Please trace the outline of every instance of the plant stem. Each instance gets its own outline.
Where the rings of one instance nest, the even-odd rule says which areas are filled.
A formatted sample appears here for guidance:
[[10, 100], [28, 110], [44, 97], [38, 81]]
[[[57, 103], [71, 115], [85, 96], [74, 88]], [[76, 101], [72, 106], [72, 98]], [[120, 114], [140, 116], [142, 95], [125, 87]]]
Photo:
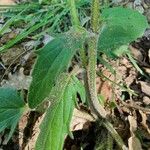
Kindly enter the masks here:
[[88, 61], [87, 72], [86, 77], [87, 75], [87, 83], [89, 94], [89, 102], [90, 106], [93, 111], [97, 116], [99, 120], [103, 119], [102, 122], [103, 124], [111, 134], [114, 139], [115, 139], [118, 144], [122, 149], [126, 149], [126, 147], [123, 142], [121, 138], [114, 128], [113, 127], [111, 123], [107, 120], [107, 114], [105, 110], [100, 104], [98, 100], [96, 88], [96, 75], [97, 57], [97, 41], [98, 37], [97, 33], [99, 29], [99, 24], [100, 14], [99, 10], [100, 4], [99, 0], [93, 0], [92, 3], [92, 8], [91, 12], [92, 12], [91, 24], [92, 30], [94, 33], [91, 34], [94, 34], [90, 36], [88, 40], [88, 56], [89, 60]]
[[85, 70], [87, 65], [87, 60], [86, 53], [84, 48], [81, 48], [79, 52], [80, 52], [80, 55], [82, 66]]
[[100, 118], [106, 118], [107, 113], [106, 113], [105, 109], [101, 106], [98, 100], [96, 88], [96, 74], [97, 56], [97, 37], [96, 33], [98, 32], [99, 20], [98, 22], [99, 14], [99, 9], [100, 3], [99, 5], [99, 0], [93, 0], [92, 2], [91, 13], [92, 11], [91, 26], [94, 33], [95, 34], [91, 36], [88, 41], [88, 54], [89, 60], [87, 70], [87, 79], [90, 98], [89, 101], [90, 106], [94, 113]]
[[100, 104], [97, 97], [96, 84], [96, 69], [97, 55], [97, 51], [96, 42], [97, 44], [96, 36], [93, 36], [92, 38], [91, 36], [88, 42], [89, 49], [88, 50], [88, 54], [89, 60], [87, 70], [88, 85], [90, 96], [89, 103], [91, 107], [91, 108], [94, 112], [99, 118], [106, 118], [107, 113], [106, 112], [105, 110]]
[[117, 132], [109, 121], [105, 120], [103, 123], [103, 125], [111, 134], [111, 135], [116, 141], [119, 147], [120, 147], [124, 150], [128, 150], [126, 146], [125, 146], [123, 141], [120, 136]]
[[80, 22], [78, 16], [78, 12], [76, 8], [75, 1], [76, 0], [68, 0], [68, 3], [70, 7], [71, 17], [72, 25], [76, 27], [79, 26], [80, 26]]

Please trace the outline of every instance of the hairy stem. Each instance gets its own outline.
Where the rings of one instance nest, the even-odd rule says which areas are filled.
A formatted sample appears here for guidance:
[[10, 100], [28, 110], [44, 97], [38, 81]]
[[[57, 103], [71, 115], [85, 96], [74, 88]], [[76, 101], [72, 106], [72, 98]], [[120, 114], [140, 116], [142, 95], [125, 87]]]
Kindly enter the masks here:
[[97, 49], [96, 45], [97, 41], [96, 38], [97, 40], [96, 36], [93, 36], [92, 38], [91, 36], [88, 42], [89, 49], [88, 50], [88, 54], [89, 60], [87, 69], [87, 73], [88, 85], [90, 95], [88, 96], [90, 96], [89, 103], [91, 107], [91, 108], [96, 115], [100, 118], [106, 118], [107, 113], [106, 113], [105, 109], [101, 106], [98, 100], [96, 88], [96, 70], [97, 54]]
[[88, 59], [87, 76], [88, 82], [89, 94], [90, 92], [89, 97], [90, 95], [89, 103], [91, 107], [91, 108], [94, 112], [99, 118], [106, 118], [107, 113], [106, 113], [105, 109], [101, 106], [98, 100], [96, 88], [96, 73], [97, 55], [97, 35], [96, 33], [98, 32], [99, 20], [98, 18], [100, 17], [99, 10], [100, 5], [99, 0], [93, 0], [92, 2], [91, 13], [92, 11], [91, 26], [94, 33], [89, 39], [88, 42], [88, 55], [89, 61]]
[[111, 135], [116, 141], [119, 147], [120, 147], [124, 150], [128, 150], [126, 146], [125, 146], [123, 141], [120, 136], [117, 132], [109, 121], [105, 120], [103, 123], [104, 127], [106, 127], [106, 128], [111, 134]]
[[80, 55], [82, 66], [85, 70], [87, 65], [87, 60], [86, 53], [84, 48], [81, 48], [79, 52], [80, 52]]
[[75, 1], [76, 0], [68, 0], [68, 4], [69, 4], [71, 11], [70, 9], [71, 17], [72, 25], [76, 27], [76, 26], [80, 26], [80, 22], [78, 16], [78, 12], [76, 8]]
[[92, 8], [91, 13], [92, 11], [91, 25], [93, 33], [90, 36], [88, 40], [88, 58], [87, 75], [87, 83], [89, 94], [89, 103], [91, 108], [96, 115], [97, 115], [98, 119], [103, 119], [102, 121], [103, 124], [111, 134], [114, 139], [115, 139], [118, 144], [122, 149], [126, 149], [126, 147], [123, 142], [121, 138], [114, 128], [113, 127], [111, 123], [107, 120], [107, 114], [105, 110], [100, 104], [98, 100], [96, 88], [96, 75], [97, 57], [97, 43], [98, 37], [97, 33], [99, 29], [99, 24], [100, 14], [99, 10], [100, 4], [99, 0], [93, 0], [92, 3]]

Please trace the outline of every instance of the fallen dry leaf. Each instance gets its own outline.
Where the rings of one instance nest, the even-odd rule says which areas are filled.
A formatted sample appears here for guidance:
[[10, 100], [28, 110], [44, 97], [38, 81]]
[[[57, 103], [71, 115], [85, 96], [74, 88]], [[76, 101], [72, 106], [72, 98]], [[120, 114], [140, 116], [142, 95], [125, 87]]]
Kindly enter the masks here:
[[[149, 74], [150, 74], [150, 68], [148, 67], [143, 67], [146, 73]], [[150, 61], [149, 60], [149, 62], [150, 62]]]
[[129, 150], [142, 150], [142, 148], [141, 144], [139, 140], [135, 135], [134, 133], [137, 129], [137, 122], [136, 118], [132, 116], [128, 116], [128, 118], [130, 126], [131, 137], [128, 139], [128, 142]]
[[137, 82], [140, 83], [142, 92], [149, 96], [150, 96], [150, 83], [141, 81]]
[[[110, 81], [103, 79], [105, 80], [101, 79], [103, 78], [97, 77], [96, 81], [97, 83], [96, 87], [97, 85], [97, 93], [102, 95], [105, 99], [105, 101], [113, 99], [112, 98], [112, 94], [113, 96], [112, 89], [112, 83]], [[104, 68], [104, 69], [100, 71], [104, 73], [102, 74], [107, 77], [111, 80], [113, 81], [115, 77], [114, 76], [109, 70]]]
[[135, 118], [136, 117], [130, 116], [128, 116], [128, 120], [130, 124], [130, 130], [131, 134], [135, 134], [134, 133], [137, 129], [137, 122]]
[[78, 110], [79, 109], [74, 109], [73, 115], [71, 123], [70, 130], [73, 131], [79, 130], [86, 129], [90, 126], [90, 122], [95, 120], [94, 119], [90, 114], [89, 114], [84, 111]]
[[23, 140], [23, 136], [24, 128], [26, 127], [29, 114], [27, 113], [23, 115], [20, 120], [18, 124], [19, 136], [19, 145], [21, 148]]
[[144, 112], [140, 111], [139, 111], [142, 117], [142, 122], [141, 123], [145, 129], [146, 129], [149, 134], [150, 134], [150, 130], [146, 122], [147, 122], [147, 116]]
[[1, 84], [2, 86], [13, 87], [19, 90], [22, 89], [26, 89], [26, 91], [29, 87], [32, 80], [32, 78], [33, 77], [24, 75], [23, 71], [25, 70], [22, 68], [20, 68], [19, 72], [14, 74], [9, 73], [8, 78], [10, 79], [6, 80], [3, 80]]
[[24, 149], [25, 150], [34, 150], [35, 149], [35, 145], [40, 132], [40, 125], [42, 122], [45, 116], [45, 114], [40, 117], [39, 118], [36, 122], [33, 129], [33, 133], [31, 139], [30, 138], [29, 142]]
[[133, 55], [137, 60], [142, 62], [143, 60], [143, 56], [141, 52], [141, 51], [134, 47], [130, 45], [129, 48], [131, 51], [131, 52]]
[[124, 79], [125, 82], [128, 87], [133, 83], [136, 78], [137, 75], [137, 71], [136, 73], [135, 68], [131, 68], [131, 70], [129, 72], [129, 76]]
[[17, 47], [16, 45], [15, 47], [11, 48], [5, 53], [3, 53], [3, 55], [1, 57], [3, 63], [7, 66], [8, 64], [8, 66], [12, 64], [12, 63], [15, 64], [13, 63], [18, 63], [19, 61], [19, 59], [24, 53], [25, 52], [23, 48], [20, 46]]
[[134, 136], [133, 136], [129, 138], [128, 141], [129, 150], [142, 150], [141, 144], [139, 140], [139, 139]]
[[144, 96], [143, 99], [144, 104], [146, 105], [150, 105], [150, 98], [146, 96]]
[[15, 1], [13, 0], [0, 0], [0, 5], [15, 5]]

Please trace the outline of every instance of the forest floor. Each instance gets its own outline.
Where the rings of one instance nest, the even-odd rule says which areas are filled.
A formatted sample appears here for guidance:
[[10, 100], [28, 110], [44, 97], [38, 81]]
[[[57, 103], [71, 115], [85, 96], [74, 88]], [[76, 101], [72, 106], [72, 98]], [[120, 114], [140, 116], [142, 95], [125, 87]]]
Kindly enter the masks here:
[[[97, 92], [104, 97], [108, 109], [107, 110], [112, 117], [112, 124], [121, 136], [124, 141], [130, 148], [130, 150], [150, 150], [150, 80], [134, 68], [132, 64], [126, 56], [116, 61], [111, 59], [110, 63], [116, 71], [116, 75], [114, 75], [104, 66], [98, 63], [97, 70], [103, 72], [103, 75], [97, 76]], [[24, 93], [26, 93], [31, 81], [31, 71], [36, 57], [32, 50], [35, 41], [29, 38], [25, 41], [15, 45], [6, 52], [0, 55], [0, 74], [1, 86], [14, 86], [18, 89], [24, 89]], [[90, 110], [82, 104], [79, 104], [79, 108], [74, 110], [74, 114], [70, 128], [74, 135], [74, 139], [72, 139], [68, 136], [65, 141], [64, 149], [69, 150], [80, 150], [81, 146], [85, 150], [92, 150], [96, 147], [100, 147], [100, 145], [105, 145], [109, 136], [107, 132], [104, 128], [97, 128], [98, 125], [90, 114]], [[7, 136], [8, 131], [6, 130], [2, 133], [0, 133], [0, 150], [14, 150], [27, 149], [29, 150], [34, 149], [35, 142], [39, 133], [39, 125], [43, 117], [33, 111], [29, 114], [24, 114], [18, 125], [18, 128], [7, 145], [5, 141], [5, 136]], [[150, 74], [150, 29], [147, 29], [142, 37], [131, 43], [129, 47], [139, 67], [148, 75]], [[114, 0], [113, 5], [118, 6], [122, 5], [132, 7], [145, 15], [150, 23], [150, 0], [140, 1], [134, 0], [130, 1]], [[6, 43], [10, 40], [14, 38], [19, 31], [20, 28], [18, 24], [17, 27], [12, 27], [0, 37], [0, 46]], [[136, 93], [131, 96], [129, 92], [125, 91], [116, 85], [120, 84], [120, 83], [125, 84]], [[0, 5], [15, 4], [14, 0], [0, 0]], [[44, 35], [43, 42], [44, 44], [50, 36], [48, 35]], [[0, 22], [0, 27], [6, 22], [1, 17]], [[118, 149], [116, 145], [114, 145], [114, 150]], [[114, 81], [116, 84], [109, 81], [110, 80]], [[120, 100], [123, 96], [124, 101]]]

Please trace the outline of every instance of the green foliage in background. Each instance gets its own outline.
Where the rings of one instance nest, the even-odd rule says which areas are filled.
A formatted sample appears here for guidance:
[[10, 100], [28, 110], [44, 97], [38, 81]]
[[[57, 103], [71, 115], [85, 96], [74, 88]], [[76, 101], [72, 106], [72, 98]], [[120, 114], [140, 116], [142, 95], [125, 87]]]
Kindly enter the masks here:
[[9, 136], [7, 138], [7, 142], [10, 139], [13, 133], [14, 132], [19, 120], [23, 114], [26, 110], [27, 107], [26, 106], [23, 100], [23, 98], [17, 90], [9, 87], [1, 87], [0, 90], [0, 132], [7, 128], [10, 128]]

